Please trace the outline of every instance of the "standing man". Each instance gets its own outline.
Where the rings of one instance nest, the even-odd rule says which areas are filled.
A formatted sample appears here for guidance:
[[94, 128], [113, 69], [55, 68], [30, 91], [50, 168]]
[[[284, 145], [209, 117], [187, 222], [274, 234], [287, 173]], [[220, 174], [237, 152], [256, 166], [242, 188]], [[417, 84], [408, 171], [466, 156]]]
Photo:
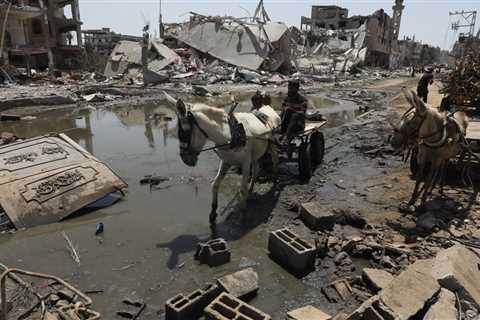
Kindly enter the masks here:
[[422, 98], [425, 103], [427, 103], [429, 90], [428, 91], [428, 86], [433, 84], [434, 80], [433, 72], [433, 68], [431, 67], [427, 67], [426, 66], [425, 71], [418, 84], [417, 89], [417, 95], [421, 98]]
[[291, 141], [294, 135], [299, 132], [304, 130], [305, 126], [306, 113], [308, 104], [307, 100], [299, 93], [300, 88], [300, 84], [299, 80], [291, 80], [288, 84], [288, 96], [284, 101], [282, 107], [282, 112], [281, 116], [282, 120], [282, 127], [281, 125], [282, 132], [287, 140], [287, 142]]

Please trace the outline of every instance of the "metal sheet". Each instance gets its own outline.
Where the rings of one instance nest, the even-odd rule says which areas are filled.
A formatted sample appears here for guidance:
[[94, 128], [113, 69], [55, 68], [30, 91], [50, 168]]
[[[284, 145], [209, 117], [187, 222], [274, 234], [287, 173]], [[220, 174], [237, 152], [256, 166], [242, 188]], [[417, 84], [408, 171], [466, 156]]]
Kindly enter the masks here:
[[95, 158], [64, 134], [56, 136], [40, 137], [9, 145], [0, 148], [0, 204], [16, 228], [26, 228], [60, 221], [76, 211], [100, 199], [113, 192], [127, 188], [127, 184], [104, 164]]

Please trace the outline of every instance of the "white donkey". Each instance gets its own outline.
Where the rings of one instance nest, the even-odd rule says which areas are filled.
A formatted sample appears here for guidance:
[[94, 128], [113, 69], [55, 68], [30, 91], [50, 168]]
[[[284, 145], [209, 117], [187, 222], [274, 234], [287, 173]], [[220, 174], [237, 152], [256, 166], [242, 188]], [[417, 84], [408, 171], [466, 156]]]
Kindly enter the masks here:
[[[178, 119], [178, 137], [180, 141], [180, 156], [185, 164], [192, 167], [197, 164], [199, 153], [208, 150], [214, 150], [221, 159], [219, 170], [212, 187], [212, 206], [210, 216], [210, 222], [215, 222], [217, 214], [218, 202], [218, 193], [220, 185], [226, 174], [233, 165], [242, 168], [242, 182], [240, 194], [240, 207], [245, 210], [248, 197], [252, 191], [256, 179], [257, 169], [257, 161], [265, 155], [267, 151], [271, 152], [275, 172], [278, 164], [278, 153], [274, 140], [274, 131], [281, 126], [281, 117], [269, 106], [264, 106], [259, 110], [263, 120], [251, 113], [233, 113], [236, 120], [243, 125], [247, 139], [245, 145], [237, 148], [231, 146], [232, 135], [229, 123], [229, 115], [221, 108], [217, 108], [202, 104], [187, 105], [181, 99], [177, 100], [165, 93], [167, 100], [175, 106]], [[215, 147], [204, 149], [207, 140], [214, 142]]]

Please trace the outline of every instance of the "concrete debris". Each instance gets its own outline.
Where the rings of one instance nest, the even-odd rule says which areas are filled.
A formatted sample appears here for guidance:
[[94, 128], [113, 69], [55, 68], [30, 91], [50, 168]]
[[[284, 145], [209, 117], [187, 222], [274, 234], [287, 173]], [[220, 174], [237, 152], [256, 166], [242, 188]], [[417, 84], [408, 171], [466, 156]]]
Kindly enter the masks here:
[[[261, 70], [276, 71], [282, 67], [290, 67], [290, 53], [289, 49], [290, 39], [290, 32], [286, 24], [269, 22], [265, 23], [248, 23], [232, 17], [210, 17], [197, 14], [193, 14], [189, 23], [184, 25], [171, 36], [173, 37], [204, 54], [205, 54], [234, 66], [251, 70]], [[224, 44], [219, 47], [219, 43]]]
[[272, 320], [271, 316], [247, 304], [233, 296], [225, 293], [223, 293], [213, 301], [210, 305], [205, 308], [205, 312], [207, 319], [214, 320], [244, 319], [265, 320]]
[[[0, 147], [3, 161], [0, 165], [0, 203], [5, 213], [16, 228], [19, 229], [57, 222], [66, 218], [78, 210], [91, 205], [94, 206], [96, 201], [108, 196], [116, 200], [109, 203], [114, 203], [122, 194], [123, 190], [127, 188], [127, 184], [105, 165], [91, 155], [79, 145], [64, 134], [33, 138], [12, 144], [8, 144]], [[22, 190], [21, 192], [12, 194], [9, 190]], [[16, 175], [8, 174], [14, 170]]]
[[329, 320], [333, 318], [331, 316], [316, 308], [310, 305], [291, 311], [287, 313], [288, 320]]
[[385, 288], [394, 280], [394, 276], [390, 273], [384, 270], [368, 268], [364, 268], [362, 272], [362, 278], [367, 285], [375, 292], [377, 292]]
[[165, 320], [171, 320], [196, 319], [202, 315], [205, 308], [216, 298], [220, 295], [221, 291], [217, 285], [209, 284], [203, 289], [197, 290], [188, 295], [180, 294], [168, 300], [165, 306]]
[[[62, 279], [51, 275], [44, 274], [18, 269], [10, 269], [0, 264], [0, 272], [2, 276], [0, 289], [2, 296], [6, 297], [6, 301], [1, 301], [0, 311], [4, 312], [2, 316], [6, 315], [6, 319], [37, 319], [44, 318], [53, 320], [68, 319], [82, 320], [93, 319], [100, 319], [101, 315], [97, 312], [91, 309], [93, 301], [85, 294]], [[26, 308], [29, 304], [31, 308]]]
[[314, 265], [317, 252], [315, 247], [288, 229], [281, 229], [276, 231], [272, 231], [269, 236], [268, 244], [268, 248], [271, 257], [281, 265], [297, 274], [302, 275], [311, 271], [314, 269]]
[[195, 259], [199, 261], [201, 265], [202, 264], [207, 264], [211, 267], [216, 267], [230, 262], [231, 254], [228, 247], [227, 242], [223, 239], [215, 239], [205, 243], [201, 243], [197, 245], [197, 249], [195, 255]]
[[305, 203], [301, 205], [300, 212], [302, 219], [308, 227], [315, 231], [324, 230], [332, 230], [335, 224], [335, 217], [334, 213], [328, 211], [323, 208], [316, 202], [311, 202], [309, 203]]
[[458, 319], [458, 311], [456, 307], [456, 301], [457, 303], [456, 297], [454, 293], [446, 289], [442, 288], [438, 296], [438, 300], [430, 307], [428, 311], [425, 315], [423, 319], [424, 320], [450, 319]]
[[253, 268], [248, 268], [218, 279], [217, 280], [218, 285], [222, 290], [235, 297], [243, 300], [247, 300], [255, 296], [259, 288], [258, 281], [258, 275]]
[[326, 286], [322, 287], [321, 291], [329, 301], [333, 303], [337, 303], [343, 301], [347, 301], [352, 294], [353, 294], [353, 290], [348, 280], [346, 279], [342, 279], [331, 283]]
[[480, 258], [473, 252], [464, 246], [460, 245], [455, 246], [439, 252], [433, 263], [432, 274], [435, 279], [437, 279], [441, 286], [453, 292], [457, 292], [461, 298], [471, 302], [475, 305], [477, 309], [480, 309], [480, 271], [479, 273]]

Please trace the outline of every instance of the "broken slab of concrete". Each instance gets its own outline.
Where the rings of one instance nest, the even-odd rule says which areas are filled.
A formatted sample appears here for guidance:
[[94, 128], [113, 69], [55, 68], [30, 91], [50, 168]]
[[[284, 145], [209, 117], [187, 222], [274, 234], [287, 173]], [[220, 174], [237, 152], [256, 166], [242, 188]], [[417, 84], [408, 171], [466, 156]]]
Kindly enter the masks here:
[[27, 228], [61, 221], [77, 211], [94, 203], [99, 200], [115, 193], [111, 200], [119, 198], [128, 185], [105, 164], [101, 162], [64, 134], [38, 137], [5, 145], [0, 147], [0, 206], [13, 224], [18, 229]]
[[331, 316], [316, 308], [310, 305], [291, 311], [287, 313], [288, 320], [329, 320], [333, 318]]
[[438, 296], [438, 300], [429, 308], [428, 312], [424, 316], [423, 320], [429, 320], [450, 319], [457, 319], [458, 315], [458, 311], [456, 307], [456, 297], [454, 293], [446, 289], [442, 288]]
[[441, 286], [453, 292], [457, 292], [461, 298], [469, 301], [474, 304], [477, 308], [480, 308], [480, 270], [479, 272], [480, 259], [478, 256], [463, 245], [457, 245], [439, 252], [434, 260], [433, 267], [431, 273], [434, 278], [437, 279]]
[[258, 275], [253, 268], [248, 268], [218, 279], [217, 278], [217, 282], [222, 290], [235, 297], [243, 300], [247, 300], [255, 296], [259, 288], [258, 281]]
[[303, 203], [300, 207], [300, 214], [302, 219], [309, 228], [316, 231], [325, 230], [330, 230], [334, 228], [336, 218], [334, 213], [328, 211], [323, 208], [316, 202], [311, 202], [309, 203]]
[[433, 260], [420, 260], [410, 266], [398, 276], [387, 286], [375, 296], [365, 302], [355, 311], [348, 317], [348, 320], [368, 320], [373, 319], [404, 320], [408, 320], [431, 303], [440, 290], [440, 286], [436, 280], [431, 276], [431, 269], [433, 265]]
[[380, 269], [364, 268], [362, 272], [362, 278], [367, 285], [375, 292], [378, 292], [386, 287], [394, 280], [394, 276], [388, 272]]

